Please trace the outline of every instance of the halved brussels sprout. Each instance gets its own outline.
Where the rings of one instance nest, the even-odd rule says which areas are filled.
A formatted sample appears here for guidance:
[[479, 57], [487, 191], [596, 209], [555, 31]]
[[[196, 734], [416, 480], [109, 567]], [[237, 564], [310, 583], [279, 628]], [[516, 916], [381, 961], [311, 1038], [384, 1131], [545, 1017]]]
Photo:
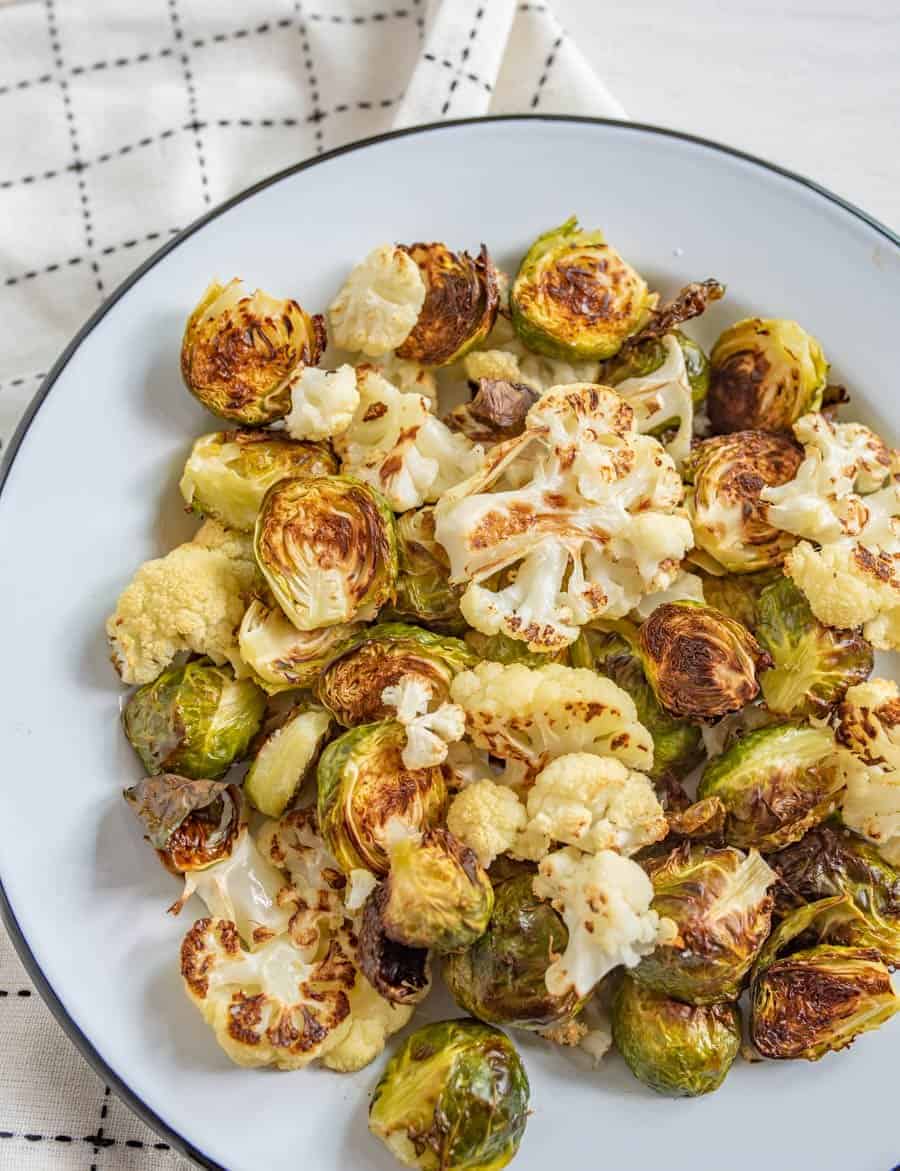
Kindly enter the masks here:
[[613, 1038], [617, 1048], [636, 1077], [655, 1091], [670, 1096], [691, 1097], [713, 1092], [721, 1085], [739, 1052], [741, 1041], [741, 1021], [737, 1004], [723, 1003], [700, 1006], [689, 1005], [655, 992], [626, 975], [623, 979], [613, 1000], [611, 1014]]
[[768, 889], [777, 877], [755, 849], [747, 854], [731, 847], [717, 848], [685, 841], [665, 856], [648, 859], [643, 864], [654, 886], [653, 910], [675, 922], [678, 932], [671, 944], [660, 945], [633, 970], [634, 977], [653, 990], [689, 1003], [702, 1005], [738, 999], [747, 974], [769, 933], [773, 901]]
[[761, 728], [744, 736], [706, 766], [698, 787], [699, 798], [718, 796], [726, 810], [725, 837], [730, 844], [772, 851], [799, 839], [808, 829], [822, 821], [837, 805], [844, 781], [835, 755], [834, 738], [829, 730], [800, 724], [780, 724]]
[[246, 797], [257, 810], [271, 818], [280, 818], [299, 792], [304, 782], [311, 773], [332, 727], [331, 713], [316, 705], [300, 705], [292, 710], [264, 737], [246, 774], [243, 787]]
[[476, 1021], [463, 1019], [431, 1023], [420, 1028], [410, 1035], [389, 1063], [375, 1090], [369, 1111], [369, 1128], [404, 1165], [427, 1171], [500, 1171], [516, 1155], [527, 1121], [530, 1088], [525, 1070], [512, 1044], [501, 1031]]
[[672, 715], [702, 721], [713, 721], [750, 703], [760, 691], [756, 671], [772, 666], [772, 660], [743, 625], [719, 610], [690, 600], [660, 604], [639, 629], [639, 649], [645, 673], [659, 703]]
[[302, 632], [288, 620], [279, 608], [258, 597], [252, 601], [246, 610], [239, 629], [238, 642], [241, 658], [250, 670], [256, 682], [269, 694], [312, 686], [325, 666], [346, 644], [350, 639], [365, 627], [362, 623], [343, 623]]
[[166, 773], [144, 779], [124, 792], [124, 797], [143, 824], [147, 839], [155, 849], [164, 866], [172, 873], [179, 874], [208, 867], [231, 853], [242, 823], [242, 805], [240, 788], [223, 782], [189, 778]]
[[427, 949], [443, 954], [463, 950], [484, 934], [493, 909], [494, 895], [490, 880], [480, 865], [474, 852], [444, 829], [434, 828], [421, 835], [402, 835], [389, 846], [390, 870], [384, 881], [385, 892], [380, 904], [383, 927], [388, 938], [409, 947]]
[[324, 318], [307, 314], [296, 301], [275, 299], [259, 290], [248, 296], [238, 278], [223, 286], [213, 281], [188, 319], [182, 344], [181, 357], [182, 376], [189, 391], [213, 413], [251, 427], [266, 424], [285, 415], [291, 406], [291, 388], [305, 365], [316, 365], [326, 344]]
[[575, 216], [538, 237], [523, 259], [509, 295], [513, 326], [525, 345], [539, 353], [563, 360], [606, 359], [615, 354], [628, 336], [639, 330], [655, 301], [642, 277], [607, 243], [601, 231], [582, 231]]
[[192, 510], [240, 531], [252, 531], [263, 497], [272, 484], [287, 476], [323, 476], [338, 472], [338, 461], [325, 445], [297, 441], [270, 431], [238, 430], [206, 434], [194, 442], [179, 485], [182, 496]]
[[827, 381], [829, 366], [819, 342], [793, 320], [750, 318], [735, 323], [720, 335], [710, 355], [711, 368], [707, 407], [713, 430], [717, 434], [754, 429], [774, 432], [790, 430], [791, 426], [801, 415], [819, 410]]
[[434, 506], [428, 506], [415, 510], [409, 510], [398, 517], [396, 523], [399, 558], [399, 571], [394, 602], [388, 609], [389, 616], [451, 631], [462, 630], [466, 626], [459, 612], [460, 589], [449, 584], [449, 567], [444, 550], [436, 541], [434, 535]]
[[473, 1016], [491, 1023], [537, 1031], [570, 1020], [582, 1005], [573, 989], [561, 996], [554, 996], [547, 989], [546, 972], [555, 957], [563, 954], [568, 944], [568, 931], [561, 917], [548, 902], [536, 897], [533, 892], [534, 869], [501, 857], [492, 868], [491, 876], [494, 881], [494, 907], [486, 933], [465, 951], [446, 957], [443, 970], [444, 979], [451, 994], [460, 1007]]
[[768, 506], [759, 499], [762, 489], [783, 484], [793, 479], [803, 458], [803, 451], [789, 436], [758, 431], [741, 431], [708, 439], [696, 445], [683, 465], [682, 474], [688, 485], [685, 502], [697, 546], [726, 570], [736, 573], [747, 573], [780, 565], [796, 541], [796, 537], [771, 525], [768, 520]]
[[266, 702], [265, 695], [251, 679], [235, 680], [232, 668], [216, 666], [208, 659], [199, 659], [165, 670], [152, 682], [137, 689], [126, 704], [122, 715], [125, 734], [149, 773], [175, 772], [189, 778], [217, 779], [223, 775], [232, 763], [245, 757], [251, 741], [259, 728]]
[[410, 947], [390, 939], [385, 932], [383, 920], [383, 907], [387, 893], [384, 883], [377, 885], [365, 902], [360, 922], [356, 958], [360, 970], [380, 995], [391, 1004], [412, 1005], [419, 1003], [428, 995], [431, 987], [431, 954], [425, 949]]
[[434, 703], [442, 703], [448, 698], [450, 683], [457, 672], [472, 668], [478, 660], [460, 639], [435, 634], [419, 627], [402, 623], [380, 623], [358, 633], [331, 661], [320, 676], [316, 690], [318, 698], [334, 715], [338, 722], [348, 727], [389, 717], [394, 711], [381, 700], [385, 687], [396, 685], [406, 675], [418, 676], [431, 685]]
[[724, 574], [700, 573], [705, 603], [737, 620], [756, 635], [758, 600], [763, 590], [782, 576], [780, 568], [771, 568], [754, 573]]
[[[635, 345], [627, 344], [614, 356], [602, 364], [597, 381], [614, 388], [621, 383], [633, 378], [642, 378], [654, 373], [664, 365], [667, 356], [663, 336], [652, 336], [641, 340], [635, 339]], [[675, 329], [671, 332], [682, 352], [694, 407], [698, 406], [705, 400], [709, 383], [709, 360], [699, 344], [679, 330]], [[664, 430], [674, 422], [670, 420], [660, 424], [659, 430]]]
[[410, 770], [402, 764], [402, 751], [406, 743], [406, 728], [398, 722], [386, 721], [352, 728], [333, 741], [320, 756], [317, 772], [318, 794], [318, 817], [321, 835], [345, 874], [356, 868], [368, 869], [380, 877], [387, 873], [389, 866], [387, 847], [388, 825], [394, 818], [410, 829], [423, 831], [437, 824], [444, 814], [447, 797], [444, 775], [440, 766]]
[[397, 574], [397, 544], [392, 512], [379, 493], [349, 476], [284, 479], [273, 485], [264, 497], [254, 530], [254, 552], [260, 569], [284, 613], [299, 630], [308, 630], [373, 617], [378, 608], [392, 597]]
[[784, 577], [763, 589], [758, 601], [756, 634], [760, 643], [773, 659], [774, 666], [760, 674], [760, 683], [765, 704], [771, 711], [788, 716], [826, 716], [843, 698], [848, 688], [867, 680], [874, 666], [874, 651], [859, 631], [827, 627], [816, 619], [805, 596], [789, 578]]
[[454, 253], [441, 243], [416, 243], [403, 249], [417, 264], [426, 286], [425, 300], [413, 329], [396, 351], [399, 358], [434, 366], [445, 366], [459, 359], [473, 347], [483, 341], [491, 331], [499, 309], [499, 290], [497, 273], [484, 244], [477, 258], [465, 252]]

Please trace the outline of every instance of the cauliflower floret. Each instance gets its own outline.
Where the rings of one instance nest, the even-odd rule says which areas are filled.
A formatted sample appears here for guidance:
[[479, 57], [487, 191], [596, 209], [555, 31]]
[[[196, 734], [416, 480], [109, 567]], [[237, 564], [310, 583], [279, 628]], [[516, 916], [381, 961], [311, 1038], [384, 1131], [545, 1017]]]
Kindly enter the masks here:
[[900, 867], [900, 772], [876, 766], [868, 766], [848, 752], [840, 753], [842, 774], [846, 785], [841, 811], [843, 820], [848, 827], [874, 843], [887, 861], [893, 866]]
[[900, 608], [900, 556], [873, 550], [859, 543], [841, 541], [818, 548], [803, 540], [787, 555], [784, 569], [805, 595], [815, 616], [825, 625], [843, 628], [863, 627], [865, 636], [879, 649], [900, 649], [898, 619]]
[[472, 474], [483, 462], [483, 451], [464, 436], [452, 431], [430, 411], [428, 399], [420, 394], [402, 392], [370, 367], [357, 367], [357, 382], [360, 400], [349, 429], [335, 438], [334, 447], [342, 461], [342, 469], [379, 490], [394, 510], [400, 512], [435, 501], [449, 488]]
[[179, 654], [186, 651], [208, 656], [218, 664], [230, 662], [240, 676], [247, 673], [239, 654], [236, 633], [257, 580], [257, 572], [247, 536], [231, 532], [215, 522], [207, 521], [192, 541], [179, 546], [163, 557], [143, 563], [120, 596], [114, 613], [107, 620], [106, 629], [116, 669], [126, 684], [150, 683]]
[[612, 851], [585, 855], [570, 846], [543, 858], [533, 885], [535, 896], [549, 900], [565, 921], [569, 934], [566, 952], [549, 966], [545, 977], [548, 990], [555, 996], [564, 996], [573, 989], [580, 996], [587, 996], [607, 973], [621, 964], [631, 969], [660, 942], [671, 941], [675, 935], [675, 924], [652, 911], [653, 886], [648, 876], [637, 863]]
[[882, 765], [900, 772], [900, 689], [895, 681], [882, 678], [874, 678], [849, 688], [838, 710], [837, 740], [865, 763], [871, 765]]
[[652, 785], [646, 776], [630, 770], [617, 759], [584, 753], [572, 753], [557, 758], [539, 773], [527, 797], [530, 833], [544, 836], [548, 851], [551, 841], [562, 842], [586, 852], [613, 850], [628, 855], [666, 836], [667, 822]]
[[482, 663], [472, 670], [459, 673], [451, 683], [451, 700], [464, 708], [468, 735], [475, 746], [501, 759], [521, 761], [534, 774], [555, 757], [576, 752], [615, 757], [634, 769], [645, 770], [653, 766], [653, 742], [649, 733], [638, 720], [636, 708], [630, 696], [610, 680], [586, 668], [572, 668], [552, 663], [534, 669], [521, 664]]
[[447, 814], [447, 827], [452, 834], [475, 852], [480, 864], [487, 869], [499, 855], [513, 849], [527, 822], [526, 810], [513, 790], [490, 779], [482, 779], [470, 783], [453, 798]]
[[894, 865], [900, 865], [900, 689], [895, 681], [876, 678], [850, 688], [838, 709], [837, 740], [844, 746], [839, 760], [846, 785], [842, 813], [845, 824], [876, 844], [886, 859]]
[[661, 366], [650, 374], [624, 380], [615, 387], [617, 393], [627, 400], [634, 409], [638, 431], [645, 433], [655, 432], [662, 424], [678, 423], [675, 432], [664, 444], [675, 463], [680, 465], [689, 454], [693, 432], [693, 399], [683, 352], [675, 336], [667, 335], [661, 340], [666, 356]]
[[462, 739], [465, 732], [465, 714], [456, 704], [444, 703], [433, 711], [428, 711], [433, 695], [433, 686], [421, 676], [405, 675], [398, 682], [383, 689], [381, 697], [383, 704], [396, 707], [397, 719], [406, 728], [406, 741], [401, 754], [402, 762], [406, 768], [413, 770], [440, 765], [447, 759], [449, 745]]
[[425, 300], [426, 286], [417, 264], [402, 248], [386, 244], [374, 249], [360, 264], [355, 266], [329, 309], [329, 316], [334, 343], [343, 349], [376, 357], [397, 349], [413, 330]]
[[376, 359], [372, 359], [364, 364], [372, 367], [385, 379], [404, 393], [415, 393], [425, 396], [433, 406], [438, 402], [438, 384], [434, 371], [413, 360], [398, 358], [393, 352]]
[[384, 999], [362, 974], [358, 973], [354, 987], [349, 994], [350, 1008], [350, 1027], [345, 1036], [326, 1052], [322, 1062], [326, 1068], [339, 1072], [355, 1072], [367, 1066], [383, 1052], [387, 1039], [408, 1023], [415, 1010], [415, 1006], [394, 1004]]
[[341, 433], [349, 427], [359, 402], [354, 367], [344, 364], [334, 371], [326, 371], [310, 366], [305, 367], [292, 391], [292, 409], [285, 418], [287, 433], [297, 440], [323, 440]]
[[504, 318], [498, 316], [498, 323], [488, 340], [489, 345], [496, 344], [497, 348], [476, 349], [465, 356], [463, 364], [466, 377], [474, 381], [485, 378], [524, 384], [542, 395], [553, 387], [596, 381], [600, 364], [596, 361], [569, 362], [536, 354], [528, 350], [515, 335], [508, 337]]
[[483, 469], [442, 496], [435, 509], [435, 536], [449, 556], [452, 584], [468, 582], [460, 607], [468, 622], [484, 634], [504, 633], [538, 651], [554, 652], [576, 640], [581, 626], [598, 617], [624, 617], [648, 593], [667, 589], [677, 576], [681, 559], [694, 542], [690, 522], [679, 508], [684, 490], [673, 462], [656, 439], [636, 433], [633, 409], [611, 389], [589, 384], [555, 388], [529, 410], [524, 434], [492, 447]]

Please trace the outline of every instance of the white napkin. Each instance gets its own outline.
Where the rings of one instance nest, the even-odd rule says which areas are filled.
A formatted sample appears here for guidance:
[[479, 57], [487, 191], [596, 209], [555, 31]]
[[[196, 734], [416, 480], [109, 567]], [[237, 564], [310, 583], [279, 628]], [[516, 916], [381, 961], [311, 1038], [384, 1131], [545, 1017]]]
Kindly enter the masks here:
[[[521, 111], [565, 112], [620, 117], [625, 115], [556, 21], [549, 5], [511, 0], [387, 0], [243, 0], [239, 6], [211, 0], [0, 0], [0, 443], [5, 444], [52, 362], [85, 319], [143, 259], [202, 212], [272, 172], [355, 139], [422, 122]], [[186, 1165], [109, 1093], [60, 1030], [34, 990], [0, 928], [0, 1171], [52, 1171], [56, 1169], [149, 1171]]]

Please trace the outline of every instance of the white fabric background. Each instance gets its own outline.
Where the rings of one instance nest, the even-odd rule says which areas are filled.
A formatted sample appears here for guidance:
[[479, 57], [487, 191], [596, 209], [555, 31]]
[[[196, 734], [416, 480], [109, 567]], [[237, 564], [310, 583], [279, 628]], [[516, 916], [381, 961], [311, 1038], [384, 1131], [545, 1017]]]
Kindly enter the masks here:
[[[53, 360], [91, 311], [148, 255], [204, 211], [273, 171], [355, 139], [400, 126], [458, 117], [532, 110], [623, 116], [621, 107], [595, 76], [545, 3], [493, 0], [293, 0], [95, 0], [0, 0], [0, 440], [4, 445]], [[38, 997], [0, 927], [0, 1169], [11, 1171], [153, 1171], [188, 1167], [115, 1098], [77, 1053]]]

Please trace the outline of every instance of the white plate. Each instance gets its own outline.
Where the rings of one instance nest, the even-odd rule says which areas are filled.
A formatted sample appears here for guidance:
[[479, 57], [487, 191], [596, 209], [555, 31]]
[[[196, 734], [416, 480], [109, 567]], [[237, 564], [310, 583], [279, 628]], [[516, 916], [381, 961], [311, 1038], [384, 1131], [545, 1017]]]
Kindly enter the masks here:
[[[178, 347], [184, 318], [211, 277], [236, 275], [315, 310], [324, 307], [350, 264], [382, 240], [442, 239], [469, 249], [486, 240], [502, 265], [511, 266], [534, 236], [576, 210], [586, 227], [602, 226], [619, 249], [664, 292], [687, 280], [716, 276], [729, 284], [728, 297], [707, 315], [707, 341], [726, 323], [749, 313], [796, 317], [824, 342], [837, 381], [846, 383], [867, 416], [896, 440], [900, 247], [888, 231], [803, 181], [721, 148], [649, 128], [589, 121], [517, 118], [428, 128], [357, 145], [274, 178], [201, 221], [149, 261], [88, 324], [50, 375], [8, 454], [0, 506], [0, 613], [3, 617], [3, 784], [0, 793], [0, 865], [9, 927], [29, 970], [67, 1030], [104, 1076], [166, 1139], [207, 1166], [239, 1171], [349, 1171], [396, 1166], [366, 1131], [367, 1099], [382, 1063], [349, 1078], [315, 1069], [290, 1075], [241, 1071], [229, 1063], [181, 991], [176, 955], [193, 906], [177, 922], [163, 914], [174, 887], [145, 844], [119, 793], [141, 773], [117, 723], [121, 694], [107, 659], [102, 623], [135, 566], [185, 537], [192, 526], [180, 511], [176, 482], [192, 436], [216, 426], [179, 384]], [[815, 1167], [819, 1171], [888, 1171], [900, 1158], [896, 1112], [896, 1058], [900, 1019], [821, 1063], [737, 1064], [718, 1094], [692, 1102], [666, 1100], [641, 1087], [617, 1058], [589, 1073], [549, 1048], [522, 1041], [534, 1106], [515, 1171], [544, 1171], [553, 1166], [709, 1171]]]

